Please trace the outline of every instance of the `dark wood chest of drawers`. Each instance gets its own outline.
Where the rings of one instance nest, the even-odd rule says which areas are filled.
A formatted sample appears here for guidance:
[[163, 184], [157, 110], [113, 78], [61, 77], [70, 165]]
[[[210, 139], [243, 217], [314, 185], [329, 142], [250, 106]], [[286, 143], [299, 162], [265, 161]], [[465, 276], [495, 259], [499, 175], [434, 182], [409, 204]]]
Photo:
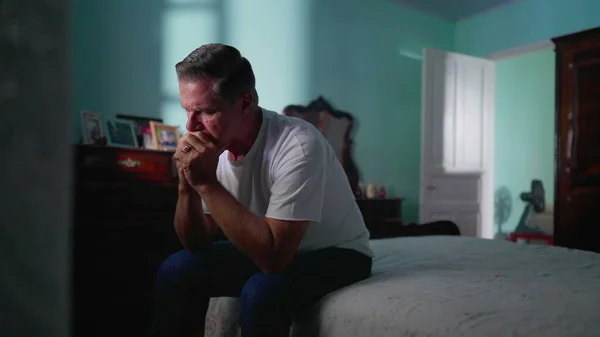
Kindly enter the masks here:
[[74, 336], [141, 336], [148, 323], [151, 305], [151, 292], [156, 271], [160, 263], [169, 255], [181, 248], [173, 230], [173, 218], [177, 195], [177, 180], [172, 161], [172, 153], [164, 152], [121, 148], [77, 146], [75, 164], [76, 175], [74, 209], [73, 310]]
[[403, 199], [399, 198], [395, 198], [393, 199], [357, 199], [357, 203], [360, 209], [366, 225], [370, 232], [372, 239], [391, 237], [398, 236], [398, 230], [400, 230], [402, 225], [402, 203]]
[[[162, 261], [171, 254], [182, 249], [173, 229], [173, 221], [177, 195], [177, 174], [172, 161], [172, 153], [156, 151], [95, 146], [78, 146], [76, 150], [75, 167], [76, 172], [74, 210], [73, 309], [74, 337], [112, 336], [142, 336], [149, 323], [151, 308], [151, 294], [156, 271]], [[402, 199], [359, 199], [357, 202], [373, 238], [398, 236], [397, 230], [401, 227], [401, 211]]]

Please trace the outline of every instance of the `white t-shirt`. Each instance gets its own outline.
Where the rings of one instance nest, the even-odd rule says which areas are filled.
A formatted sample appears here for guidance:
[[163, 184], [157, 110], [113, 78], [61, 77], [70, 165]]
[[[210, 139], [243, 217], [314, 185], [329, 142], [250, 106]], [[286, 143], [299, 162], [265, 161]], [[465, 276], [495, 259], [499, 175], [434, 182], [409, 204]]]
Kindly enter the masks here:
[[[246, 156], [236, 161], [229, 160], [227, 150], [220, 156], [217, 171], [217, 177], [221, 184], [247, 209], [259, 216], [283, 220], [308, 220], [309, 224], [299, 248], [299, 253], [330, 247], [354, 249], [369, 256], [373, 256], [369, 243], [369, 233], [366, 227], [345, 173], [333, 149], [321, 133], [311, 124], [303, 120], [282, 115], [263, 109], [263, 119], [257, 139]], [[204, 211], [210, 213], [205, 204]]]

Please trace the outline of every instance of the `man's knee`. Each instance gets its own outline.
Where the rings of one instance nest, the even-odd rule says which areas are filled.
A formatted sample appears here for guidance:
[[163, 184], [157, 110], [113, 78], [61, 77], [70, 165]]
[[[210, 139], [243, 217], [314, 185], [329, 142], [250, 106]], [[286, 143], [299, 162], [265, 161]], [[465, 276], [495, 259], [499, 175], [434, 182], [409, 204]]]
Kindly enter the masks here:
[[156, 280], [156, 286], [159, 287], [166, 285], [170, 285], [183, 282], [188, 278], [191, 273], [198, 272], [201, 267], [200, 256], [191, 253], [185, 250], [182, 250], [173, 254], [163, 261], [158, 269]]
[[240, 297], [241, 310], [240, 324], [247, 324], [254, 320], [260, 320], [265, 317], [271, 316], [273, 312], [278, 312], [284, 309], [281, 304], [285, 301], [284, 278], [280, 275], [270, 275], [258, 273], [249, 278], [242, 289]]

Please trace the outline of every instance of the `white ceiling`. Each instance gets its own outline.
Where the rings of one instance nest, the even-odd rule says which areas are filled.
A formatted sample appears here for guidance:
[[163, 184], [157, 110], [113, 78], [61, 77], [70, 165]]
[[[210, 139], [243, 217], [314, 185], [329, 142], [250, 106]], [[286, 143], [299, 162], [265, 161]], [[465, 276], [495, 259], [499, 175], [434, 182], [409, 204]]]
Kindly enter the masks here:
[[415, 8], [427, 13], [436, 15], [451, 20], [457, 21], [501, 6], [520, 0], [397, 0], [401, 3]]

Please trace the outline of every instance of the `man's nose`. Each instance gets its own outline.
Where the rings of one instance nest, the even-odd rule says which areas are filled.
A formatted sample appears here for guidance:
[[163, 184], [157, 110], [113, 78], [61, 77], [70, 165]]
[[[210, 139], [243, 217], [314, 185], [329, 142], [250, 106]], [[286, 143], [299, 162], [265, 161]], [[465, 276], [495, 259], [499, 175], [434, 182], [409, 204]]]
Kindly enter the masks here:
[[198, 118], [198, 117], [195, 113], [191, 113], [188, 118], [188, 120], [186, 124], [186, 127], [187, 131], [192, 132], [201, 131], [205, 128], [204, 127], [202, 123]]

